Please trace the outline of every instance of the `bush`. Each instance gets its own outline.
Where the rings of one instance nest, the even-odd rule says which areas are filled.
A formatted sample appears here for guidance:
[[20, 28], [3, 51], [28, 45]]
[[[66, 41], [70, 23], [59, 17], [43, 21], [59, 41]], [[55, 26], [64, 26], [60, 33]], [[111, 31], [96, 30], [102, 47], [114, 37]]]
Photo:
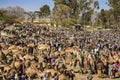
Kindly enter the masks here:
[[17, 21], [14, 19], [15, 18], [10, 15], [5, 15], [0, 19], [4, 22], [3, 23], [11, 25]]

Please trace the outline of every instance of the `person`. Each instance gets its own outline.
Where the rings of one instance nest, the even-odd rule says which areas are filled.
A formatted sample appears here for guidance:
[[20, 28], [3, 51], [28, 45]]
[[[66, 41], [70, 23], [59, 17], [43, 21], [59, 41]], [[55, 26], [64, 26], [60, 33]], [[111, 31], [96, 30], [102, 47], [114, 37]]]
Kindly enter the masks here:
[[31, 56], [33, 53], [33, 47], [30, 46], [28, 50], [28, 52]]
[[26, 74], [25, 79], [25, 80], [29, 80], [28, 76]]
[[102, 77], [102, 63], [99, 59], [97, 66], [97, 69], [98, 77]]
[[25, 75], [23, 74], [22, 73], [21, 80], [25, 80]]
[[48, 79], [45, 73], [43, 75], [43, 80], [48, 80]]
[[59, 77], [56, 72], [54, 75], [54, 80], [59, 80]]
[[15, 73], [15, 77], [14, 75], [15, 80], [18, 80], [18, 73]]
[[112, 71], [113, 65], [109, 63], [108, 68], [108, 72], [109, 78], [112, 78], [113, 72]]
[[6, 60], [6, 56], [2, 51], [2, 56], [1, 54], [2, 58], [3, 61]]
[[120, 77], [120, 60], [117, 65], [118, 69], [118, 74]]
[[88, 71], [87, 80], [92, 80], [93, 78], [91, 71], [91, 70]]
[[112, 72], [115, 79], [115, 74], [117, 71], [117, 65], [114, 61], [113, 63]]

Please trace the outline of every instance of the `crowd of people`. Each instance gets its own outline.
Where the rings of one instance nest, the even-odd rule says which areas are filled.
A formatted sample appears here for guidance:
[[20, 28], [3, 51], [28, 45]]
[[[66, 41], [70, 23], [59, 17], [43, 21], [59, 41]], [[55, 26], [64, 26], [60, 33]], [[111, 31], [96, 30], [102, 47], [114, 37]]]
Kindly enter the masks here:
[[21, 24], [20, 26], [16, 27], [12, 27], [12, 29], [4, 25], [3, 27], [1, 24], [0, 28], [1, 32], [0, 39], [0, 74], [4, 80], [31, 80], [36, 78], [39, 80], [81, 80], [77, 78], [79, 72], [79, 75], [88, 73], [88, 77], [87, 78], [88, 80], [92, 80], [92, 74], [98, 74], [98, 77], [103, 77], [103, 76], [111, 78], [116, 77], [120, 75], [120, 32], [112, 30], [108, 31], [85, 31], [77, 30], [77, 31], [72, 29], [60, 27], [42, 27], [37, 25], [25, 24]]

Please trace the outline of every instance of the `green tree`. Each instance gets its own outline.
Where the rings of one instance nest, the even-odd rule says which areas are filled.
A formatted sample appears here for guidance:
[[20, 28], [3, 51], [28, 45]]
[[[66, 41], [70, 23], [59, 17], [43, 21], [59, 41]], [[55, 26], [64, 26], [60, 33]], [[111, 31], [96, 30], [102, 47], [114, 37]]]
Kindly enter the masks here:
[[4, 23], [11, 24], [15, 23], [16, 22], [21, 22], [22, 19], [23, 21], [23, 16], [18, 14], [13, 14], [9, 13], [7, 9], [0, 9], [0, 21]]
[[107, 22], [107, 13], [106, 15], [107, 10], [106, 12], [103, 8], [100, 13], [99, 17], [102, 22], [101, 21], [102, 26], [106, 24]]
[[0, 17], [1, 17], [8, 12], [6, 11], [8, 10], [3, 9], [0, 9]]
[[71, 21], [70, 17], [71, 9], [71, 8], [66, 5], [62, 4], [58, 4], [60, 5], [57, 5], [55, 9], [53, 10], [53, 14], [52, 21], [57, 25], [67, 26], [69, 21], [70, 23]]
[[99, 5], [98, 0], [80, 0], [80, 4], [79, 8], [80, 6], [80, 11], [82, 24], [87, 25], [88, 25], [92, 24], [92, 26], [94, 26], [92, 22], [91, 19], [92, 15], [94, 15], [94, 13], [95, 13], [98, 8], [99, 10]]
[[111, 16], [112, 14], [116, 23], [115, 23], [119, 29], [120, 27], [120, 0], [108, 0], [108, 4], [111, 8], [111, 13], [112, 11]]
[[[71, 9], [70, 16], [71, 20], [75, 23], [77, 23], [82, 22], [85, 18], [86, 17], [88, 18], [85, 20], [88, 20], [84, 22], [89, 22], [91, 16], [90, 15], [94, 12], [94, 10], [99, 8], [99, 5], [97, 0], [53, 0], [55, 5], [53, 10], [57, 10], [56, 7], [57, 9], [57, 5], [62, 4], [66, 5], [67, 6]], [[81, 22], [80, 20], [81, 17]], [[92, 10], [93, 12], [91, 12]]]
[[16, 21], [20, 22], [24, 20], [24, 16], [23, 15], [25, 11], [24, 8], [23, 8], [19, 6], [11, 7], [12, 6], [6, 8], [8, 14], [12, 16], [13, 16]]
[[35, 12], [24, 12], [24, 14], [27, 14], [31, 20], [32, 24], [35, 18]]
[[40, 17], [38, 18], [42, 18], [42, 14], [41, 11], [35, 11], [34, 13]]
[[114, 25], [115, 23], [115, 19], [113, 14], [111, 13], [113, 13], [112, 10], [112, 9], [107, 10], [101, 9], [100, 13], [98, 15], [99, 20], [98, 18], [98, 23], [96, 23], [102, 27], [105, 27], [110, 28], [110, 25]]
[[50, 7], [47, 5], [45, 5], [41, 7], [40, 10], [39, 14], [40, 16], [45, 17], [45, 18], [50, 16]]

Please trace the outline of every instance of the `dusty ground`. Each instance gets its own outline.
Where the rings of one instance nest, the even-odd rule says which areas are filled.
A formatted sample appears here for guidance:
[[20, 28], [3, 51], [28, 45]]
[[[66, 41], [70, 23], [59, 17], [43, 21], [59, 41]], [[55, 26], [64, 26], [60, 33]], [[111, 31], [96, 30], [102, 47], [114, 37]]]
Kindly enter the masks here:
[[[93, 80], [120, 80], [120, 78], [113, 79], [107, 78], [100, 78], [96, 75], [93, 75]], [[79, 75], [79, 74], [75, 77], [78, 77], [74, 80], [87, 80], [87, 75]]]
[[[87, 80], [87, 74], [82, 75], [80, 74], [76, 74], [76, 76], [74, 80]], [[108, 78], [98, 78], [97, 75], [93, 75], [93, 80], [120, 80], [120, 78], [116, 78], [112, 79]], [[66, 78], [67, 79], [62, 79], [66, 77], [62, 75], [61, 75], [59, 78], [59, 80], [69, 80]], [[36, 79], [34, 80], [38, 80], [40, 79]], [[51, 79], [49, 80], [53, 80], [55, 79]]]

